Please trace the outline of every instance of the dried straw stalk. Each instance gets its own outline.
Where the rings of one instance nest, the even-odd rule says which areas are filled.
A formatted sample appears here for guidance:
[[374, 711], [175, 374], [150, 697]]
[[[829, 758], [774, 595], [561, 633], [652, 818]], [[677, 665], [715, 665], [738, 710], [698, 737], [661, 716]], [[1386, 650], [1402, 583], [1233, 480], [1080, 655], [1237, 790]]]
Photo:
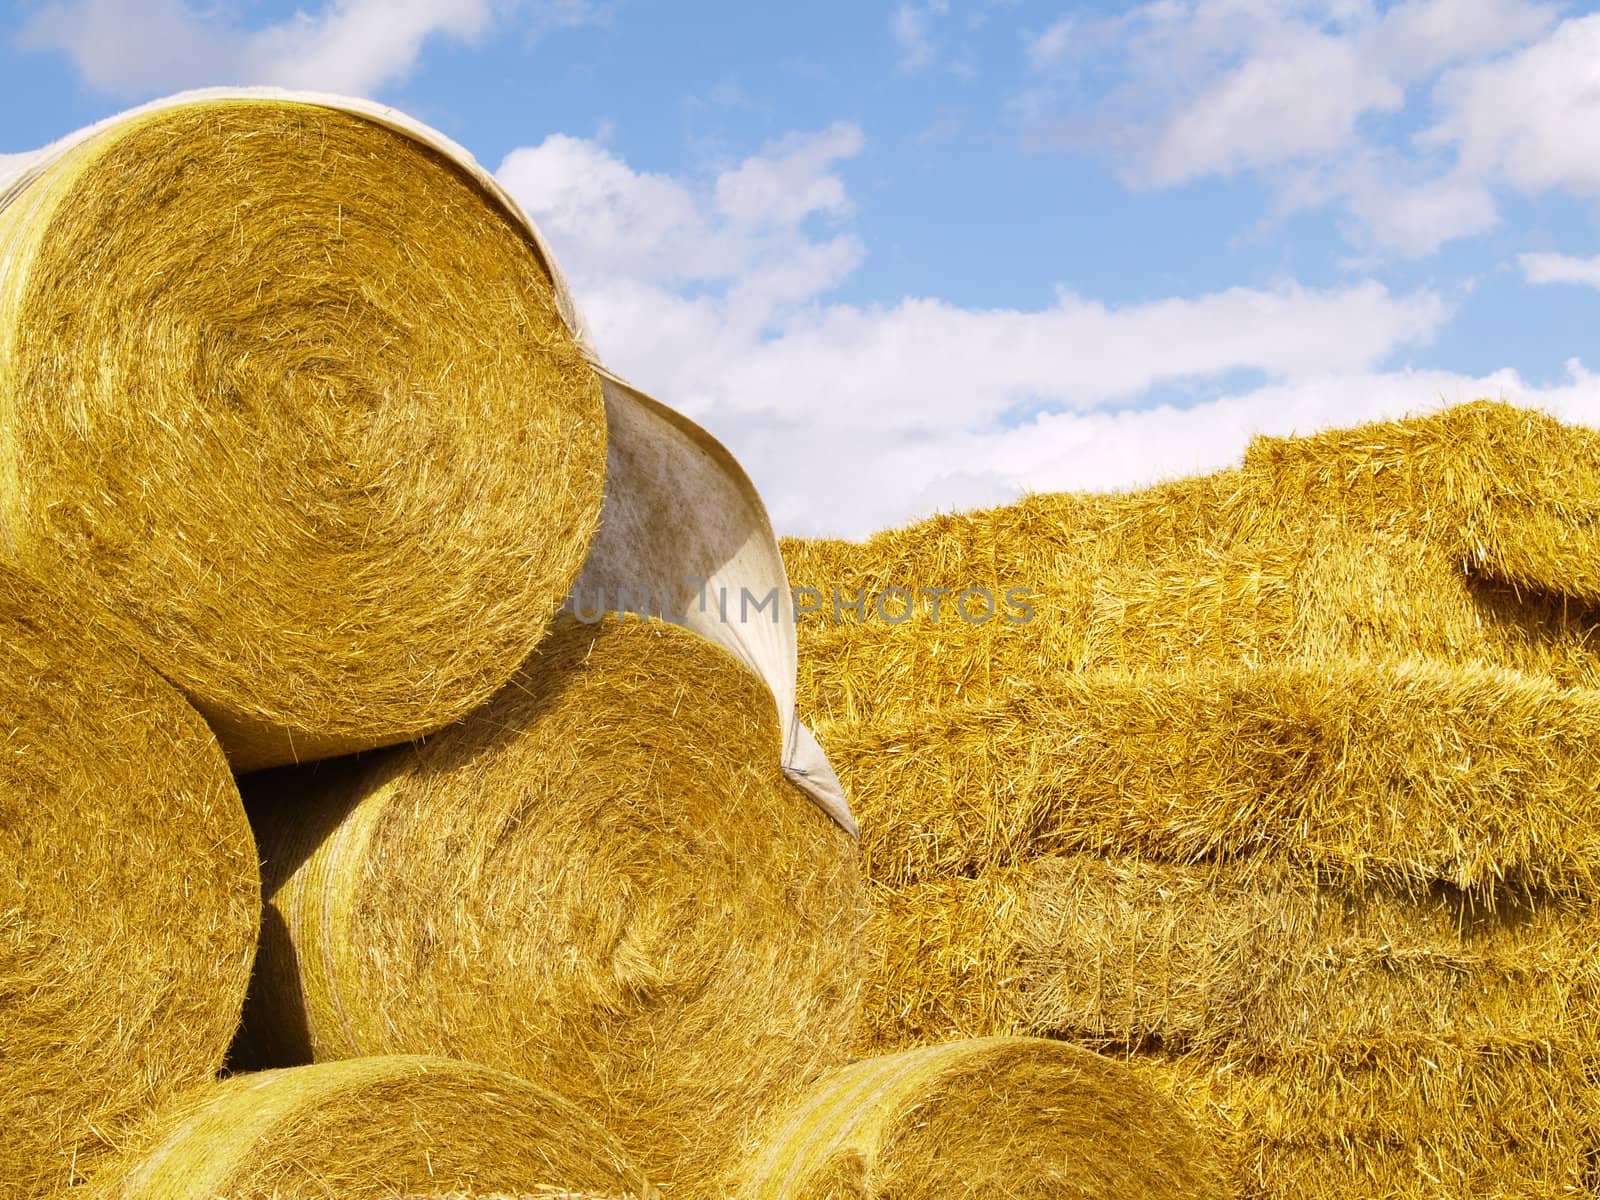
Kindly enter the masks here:
[[8, 718], [0, 758], [0, 965], [0, 1194], [26, 1199], [78, 1181], [145, 1111], [218, 1070], [239, 1019], [259, 924], [260, 888], [254, 844], [227, 764], [211, 733], [181, 696], [124, 650], [63, 618], [56, 601], [0, 571], [0, 705]]
[[843, 1059], [856, 1013], [864, 897], [853, 842], [781, 775], [779, 730], [765, 685], [721, 649], [681, 628], [612, 618], [592, 627], [569, 620], [489, 707], [416, 747], [310, 774], [286, 771], [257, 777], [250, 797], [268, 868], [268, 929], [249, 1022], [257, 1057], [271, 1063], [392, 1052], [444, 1053], [485, 1062], [555, 1088], [600, 1113], [652, 1179], [690, 1194], [710, 1188], [749, 1124], [789, 1088]]
[[528, 233], [455, 162], [376, 122], [308, 102], [203, 100], [127, 118], [74, 147], [0, 212], [0, 558], [47, 585], [83, 621], [111, 628], [195, 701], [239, 770], [401, 741], [463, 717], [500, 687], [541, 638], [576, 576], [595, 529], [603, 482], [606, 436], [599, 381], [557, 312], [551, 274]]

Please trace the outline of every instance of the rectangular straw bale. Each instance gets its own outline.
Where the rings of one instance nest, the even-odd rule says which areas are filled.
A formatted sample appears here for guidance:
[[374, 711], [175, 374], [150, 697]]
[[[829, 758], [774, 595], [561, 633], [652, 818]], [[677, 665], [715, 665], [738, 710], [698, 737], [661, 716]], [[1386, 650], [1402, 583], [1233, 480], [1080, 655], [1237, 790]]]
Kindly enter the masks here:
[[[1328, 897], [1273, 878], [1080, 860], [872, 891], [879, 924], [859, 1053], [880, 1053], [1002, 1031], [1044, 1032], [1119, 1056], [1174, 1095], [1220, 1152], [1239, 1200], [1572, 1195], [1600, 1184], [1600, 1052], [1596, 1052], [1596, 919], [1593, 912], [1510, 905], [1459, 924], [1460, 911], [1448, 897]], [[1071, 887], [1079, 910], [1068, 918], [1074, 937], [1045, 948], [1040, 938], [1064, 913], [1046, 902]], [[1072, 960], [1073, 1008], [1062, 1009], [1062, 963]]]
[[873, 914], [856, 1052], [864, 1056], [961, 1039], [1023, 1032], [1026, 1023], [1021, 930], [1027, 898], [1028, 872], [995, 870], [977, 879], [944, 879], [898, 888], [877, 884], [869, 888]]
[[822, 725], [820, 735], [860, 816], [868, 870], [885, 884], [967, 875], [1052, 854], [1083, 852], [1183, 863], [1257, 859], [1309, 869], [1338, 885], [1382, 884], [1403, 892], [1442, 883], [1469, 890], [1517, 889], [1575, 895], [1592, 893], [1600, 860], [1600, 694], [1507, 672], [1430, 663], [1341, 663], [1320, 667], [1082, 675], [996, 703], [958, 706], [919, 721]]
[[1013, 928], [1019, 944], [1012, 953], [1028, 1031], [1110, 1044], [1225, 1048], [1234, 1053], [1282, 1053], [1327, 1037], [1355, 1041], [1393, 1037], [1518, 1037], [1600, 1044], [1600, 908], [1531, 903], [1502, 896], [1493, 906], [1480, 906], [1444, 888], [1419, 896], [1341, 892], [1283, 871], [1260, 877], [1236, 870], [1174, 867], [1077, 857], [1038, 865]]
[[[1041, 584], [1069, 579], [1089, 564], [1122, 563], [1132, 568], [1158, 565], [1213, 546], [1237, 543], [1256, 508], [1247, 479], [1240, 471], [1224, 471], [1126, 493], [1059, 493], [1030, 495], [1010, 505], [962, 513], [936, 515], [906, 528], [882, 532], [859, 544], [835, 539], [786, 539], [781, 542], [792, 583], [803, 586], [877, 589], [891, 584], [958, 588], [1003, 580]], [[802, 629], [825, 623], [801, 619]]]
[[[800, 626], [802, 712], [829, 720], [928, 713], [953, 700], [994, 697], [1019, 682], [1043, 686], [1078, 670], [1227, 662], [1321, 661], [1336, 657], [1428, 657], [1542, 673], [1567, 686], [1600, 686], [1600, 575], [1589, 579], [1584, 547], [1600, 562], [1600, 542], [1587, 494], [1600, 492], [1600, 462], [1589, 462], [1595, 437], [1520, 409], [1468, 406], [1452, 415], [1254, 444], [1243, 468], [1127, 494], [1033, 496], [1001, 509], [938, 517], [861, 543], [788, 541], [783, 545], [793, 583], [820, 589], [827, 598]], [[872, 597], [889, 587], [1034, 588], [1036, 616], [1026, 624], [933, 622], [927, 599], [902, 625], [833, 608], [831, 589]]]
[[1202, 1053], [1171, 1059], [1140, 1057], [1130, 1063], [1170, 1092], [1214, 1141], [1231, 1169], [1236, 1196], [1244, 1198], [1456, 1197], [1589, 1195], [1596, 1184], [1596, 1136], [1600, 1131], [1600, 1100], [1593, 1049], [1558, 1043], [1472, 1042], [1438, 1040], [1312, 1044], [1293, 1054], [1250, 1063]]
[[874, 939], [864, 1006], [863, 1046], [883, 1052], [952, 1038], [1014, 1032], [1056, 1036], [1101, 1049], [1207, 1050], [1227, 1054], [1282, 1054], [1326, 1038], [1457, 1037], [1539, 1039], [1600, 1045], [1600, 905], [1537, 903], [1503, 894], [1488, 905], [1443, 888], [1417, 895], [1335, 889], [1293, 872], [1207, 865], [1184, 867], [1079, 855], [963, 878], [896, 886], [873, 883]]
[[[815, 621], [800, 631], [799, 702], [803, 713], [821, 721], [921, 715], [957, 701], [1002, 697], [1020, 686], [1050, 687], [1071, 674], [1108, 668], [1157, 669], [1224, 664], [1316, 663], [1343, 658], [1432, 658], [1455, 663], [1484, 663], [1543, 675], [1565, 686], [1600, 686], [1600, 621], [1594, 611], [1560, 596], [1516, 590], [1502, 583], [1465, 574], [1446, 549], [1402, 534], [1353, 530], [1333, 516], [1235, 545], [1213, 546], [1164, 563], [1091, 562], [1042, 583], [1027, 579], [1035, 614], [1023, 625], [996, 619], [974, 625], [950, 615], [948, 602], [938, 623], [930, 621], [926, 601], [915, 617], [895, 625], [875, 618], [857, 624], [853, 612], [840, 608], [844, 622]], [[985, 578], [981, 584], [1002, 595], [1009, 583]]]
[[1375, 423], [1298, 438], [1256, 438], [1247, 451], [1243, 471], [1260, 493], [1277, 497], [1286, 508], [1320, 506], [1338, 509], [1351, 520], [1393, 528], [1405, 523], [1433, 540], [1459, 547], [1465, 566], [1520, 589], [1562, 595], [1591, 606], [1600, 604], [1600, 430], [1562, 423], [1542, 412], [1508, 404], [1477, 402], [1406, 420]]

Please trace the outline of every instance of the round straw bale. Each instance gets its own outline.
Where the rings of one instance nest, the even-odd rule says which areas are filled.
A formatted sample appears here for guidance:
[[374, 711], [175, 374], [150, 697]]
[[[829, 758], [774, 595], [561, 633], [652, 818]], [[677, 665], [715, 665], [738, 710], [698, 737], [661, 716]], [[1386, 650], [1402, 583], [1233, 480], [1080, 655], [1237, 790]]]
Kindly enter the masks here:
[[767, 1132], [741, 1171], [739, 1200], [870, 1200], [881, 1197], [1013, 1197], [1023, 1200], [1053, 1200], [1057, 1197], [1197, 1200], [1225, 1195], [1208, 1149], [1175, 1106], [1126, 1067], [1077, 1047], [1038, 1038], [992, 1038], [952, 1043], [859, 1061], [826, 1076], [797, 1100]]
[[27, 1198], [76, 1181], [143, 1111], [218, 1070], [239, 1019], [259, 922], [260, 890], [254, 844], [226, 762], [206, 724], [175, 690], [125, 652], [62, 620], [52, 601], [0, 572], [0, 706], [7, 716], [0, 760], [0, 1126], [0, 1195]]
[[0, 555], [118, 634], [195, 702], [240, 770], [401, 741], [451, 722], [489, 698], [538, 642], [575, 578], [596, 525], [604, 474], [604, 418], [598, 380], [557, 312], [551, 274], [526, 230], [455, 163], [418, 141], [367, 119], [311, 103], [234, 99], [188, 103], [130, 117], [74, 147], [0, 215]]
[[846, 1053], [857, 1004], [863, 899], [852, 840], [781, 775], [779, 731], [771, 692], [731, 656], [693, 633], [655, 621], [587, 625], [565, 618], [529, 664], [484, 711], [420, 744], [349, 764], [265, 773], [252, 782], [250, 801], [268, 866], [268, 926], [244, 1045], [260, 1065], [391, 1052], [444, 1053], [485, 1062], [553, 1087], [597, 1110], [653, 1179], [692, 1191], [706, 1183], [763, 1105]]
[[279, 1200], [332, 1197], [348, 1200], [497, 1195], [605, 1200], [654, 1196], [642, 1174], [631, 1164], [613, 1136], [569, 1101], [500, 1071], [441, 1058], [385, 1056], [235, 1076], [194, 1089], [159, 1114], [92, 1181], [84, 1200]]

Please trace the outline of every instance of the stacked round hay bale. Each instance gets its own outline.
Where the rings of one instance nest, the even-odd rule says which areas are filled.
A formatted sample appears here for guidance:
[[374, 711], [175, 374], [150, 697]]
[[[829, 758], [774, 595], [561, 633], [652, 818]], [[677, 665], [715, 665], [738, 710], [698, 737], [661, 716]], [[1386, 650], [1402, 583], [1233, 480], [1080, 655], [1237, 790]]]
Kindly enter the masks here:
[[1253, 446], [1244, 469], [1122, 497], [1037, 497], [994, 513], [942, 519], [856, 547], [790, 544], [797, 582], [1000, 589], [1039, 581], [1031, 623], [905, 622], [816, 620], [801, 637], [820, 734], [857, 806], [877, 919], [862, 1046], [873, 1051], [996, 1032], [1044, 1032], [1122, 1054], [1163, 1080], [1229, 1148], [1236, 1189], [1248, 1195], [1474, 1195], [1490, 1186], [1533, 1195], [1593, 1186], [1600, 1008], [1596, 817], [1600, 642], [1589, 559], [1600, 458], [1595, 434], [1501, 405], [1474, 405], [1421, 420]]
[[786, 1092], [845, 1057], [857, 1011], [863, 896], [853, 841], [782, 775], [776, 710], [766, 685], [718, 647], [669, 623], [605, 619], [595, 626], [564, 618], [545, 646], [484, 710], [416, 746], [317, 770], [265, 772], [247, 790], [267, 869], [267, 927], [247, 1022], [247, 1057], [262, 1064], [384, 1053], [440, 1053], [484, 1062], [554, 1089], [595, 1111], [654, 1182], [690, 1195], [713, 1189], [751, 1125]]
[[570, 1102], [504, 1073], [442, 1058], [385, 1056], [235, 1076], [191, 1089], [149, 1118], [117, 1155], [104, 1162], [88, 1186], [72, 1193], [87, 1200], [275, 1200], [289, 1196], [336, 1196], [343, 1200], [470, 1196], [566, 1197], [575, 1200], [643, 1200], [655, 1194], [610, 1134]]
[[202, 719], [179, 694], [126, 651], [62, 615], [56, 599], [0, 571], [0, 704], [8, 719], [0, 753], [0, 1073], [0, 1193], [31, 1198], [77, 1182], [147, 1113], [218, 1071], [238, 1021], [258, 929], [260, 894], [254, 845], [227, 763]]
[[738, 1177], [737, 1200], [888, 1200], [892, 1197], [1078, 1197], [1095, 1200], [1137, 1196], [1158, 1200], [1206, 1200], [1226, 1195], [1209, 1149], [1173, 1104], [1127, 1068], [1081, 1049], [1034, 1038], [996, 1037], [942, 1045], [857, 1061], [824, 1077], [777, 1115], [749, 1155]]
[[560, 312], [560, 292], [533, 236], [482, 173], [394, 115], [290, 99], [217, 96], [151, 106], [116, 119], [47, 153], [0, 204], [0, 559], [47, 585], [79, 620], [111, 629], [188, 696], [209, 720], [238, 771], [404, 741], [463, 716], [493, 695], [543, 636], [578, 572], [595, 529], [604, 479], [605, 431], [600, 383]]

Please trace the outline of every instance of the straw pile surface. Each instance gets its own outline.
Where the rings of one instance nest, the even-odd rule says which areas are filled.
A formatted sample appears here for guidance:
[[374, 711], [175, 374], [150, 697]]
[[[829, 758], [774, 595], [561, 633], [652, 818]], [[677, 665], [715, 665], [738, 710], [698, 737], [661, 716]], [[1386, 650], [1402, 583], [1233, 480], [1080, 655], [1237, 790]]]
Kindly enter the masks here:
[[241, 1075], [191, 1091], [147, 1123], [134, 1143], [78, 1193], [88, 1200], [291, 1200], [335, 1197], [346, 1200], [502, 1195], [580, 1200], [638, 1200], [655, 1194], [609, 1133], [564, 1099], [498, 1071], [438, 1058], [391, 1056]]
[[1175, 1060], [1155, 1056], [1131, 1063], [1157, 1086], [1169, 1089], [1221, 1155], [1235, 1196], [1277, 1200], [1350, 1200], [1361, 1197], [1518, 1197], [1526, 1200], [1595, 1195], [1600, 1188], [1596, 1140], [1600, 1130], [1600, 1095], [1592, 1046], [1582, 1052], [1513, 1040], [1383, 1039], [1370, 1042], [1311, 1044], [1295, 1052], [1253, 1060], [1216, 1059], [1198, 1054]]
[[1595, 894], [1600, 854], [1600, 691], [1562, 688], [1543, 678], [1483, 667], [1392, 660], [1275, 667], [1077, 675], [1002, 701], [950, 707], [922, 720], [818, 730], [860, 815], [867, 863], [874, 881], [891, 884], [965, 875], [1047, 854], [1078, 851], [1130, 854], [1176, 863], [1263, 859], [1286, 862], [1344, 883], [1380, 882], [1402, 891], [1440, 883], [1488, 892], [1508, 887], [1579, 897]]
[[1113, 1061], [1057, 1042], [1023, 1038], [995, 1038], [949, 1044], [856, 1062], [823, 1078], [777, 1120], [747, 1162], [737, 1194], [741, 1200], [859, 1200], [922, 1197], [1011, 1197], [1034, 1200], [1067, 1196], [1116, 1200], [1132, 1196], [1197, 1200], [1225, 1195], [1204, 1145], [1170, 1100]]
[[1522, 410], [1482, 403], [1411, 421], [1253, 445], [1242, 468], [1124, 496], [1052, 496], [878, 536], [862, 546], [793, 542], [785, 547], [796, 583], [850, 589], [1034, 585], [1035, 620], [1019, 623], [932, 620], [927, 601], [903, 624], [823, 613], [802, 630], [802, 698], [857, 808], [875, 912], [860, 1049], [875, 1052], [994, 1033], [1043, 1033], [1119, 1055], [1177, 1098], [1224, 1151], [1231, 1183], [1241, 1197], [1549, 1196], [1600, 1193], [1600, 813], [1600, 616], [1596, 588], [1600, 437]]
[[1600, 1140], [1600, 914], [1593, 898], [1562, 900], [1546, 894], [1466, 893], [1439, 884], [1410, 893], [1323, 884], [1305, 869], [1257, 862], [1184, 866], [1076, 855], [962, 877], [872, 888], [877, 913], [860, 1043], [873, 1052], [996, 1033], [1044, 1033], [1128, 1058], [1161, 1086], [1171, 1090], [1224, 1155], [1236, 1194], [1261, 1197], [1563, 1195], [1600, 1189], [1594, 1165]]
[[312, 104], [236, 100], [195, 103], [128, 119], [74, 148], [0, 215], [0, 556], [53, 590], [87, 621], [108, 625], [200, 707], [239, 770], [405, 740], [458, 718], [489, 698], [538, 642], [575, 578], [595, 528], [604, 477], [604, 418], [598, 381], [556, 311], [551, 275], [527, 233], [460, 168], [417, 141], [367, 120]]
[[1320, 886], [1304, 872], [1215, 866], [1183, 867], [1079, 855], [965, 879], [875, 889], [878, 913], [867, 1003], [866, 1049], [882, 1050], [955, 1037], [1024, 1030], [1111, 1049], [1281, 1054], [1314, 1042], [1356, 1042], [1386, 1038], [1505, 1039], [1575, 1048], [1600, 1043], [1600, 909], [1501, 896], [1493, 905], [1444, 887], [1412, 896]]
[[842, 1059], [857, 1011], [863, 896], [852, 841], [781, 775], [779, 733], [770, 691], [712, 643], [668, 624], [607, 620], [592, 627], [565, 619], [533, 661], [485, 710], [420, 745], [329, 770], [266, 773], [250, 795], [268, 869], [268, 925], [249, 1021], [254, 1057], [263, 1063], [393, 1052], [445, 1053], [488, 1063], [554, 1088], [599, 1112], [655, 1182], [702, 1189], [760, 1111], [786, 1089]]
[[[1594, 561], [1600, 561], [1600, 435], [1507, 405], [1480, 403], [1425, 417], [1298, 439], [1256, 441], [1241, 468], [1125, 494], [1032, 496], [1004, 508], [935, 518], [855, 544], [835, 541], [785, 541], [791, 580], [824, 593], [815, 613], [801, 618], [801, 713], [832, 720], [914, 718], [954, 701], [989, 698], [1087, 670], [1327, 660], [1342, 657], [1433, 657], [1512, 668], [1576, 686], [1600, 686], [1600, 641]], [[955, 606], [963, 588], [986, 588], [998, 601], [996, 615], [980, 623], [961, 619]], [[916, 593], [914, 615], [898, 624], [881, 619], [873, 600], [897, 586]], [[1013, 587], [1028, 593], [1032, 619], [1003, 600]], [[860, 595], [867, 599], [866, 622], [847, 606]], [[967, 610], [981, 617], [985, 602], [974, 596]], [[899, 597], [889, 598], [884, 611], [900, 614]]]
[[74, 1181], [147, 1109], [217, 1070], [238, 1022], [257, 932], [260, 897], [254, 846], [227, 764], [205, 724], [179, 694], [121, 650], [62, 620], [52, 601], [0, 572], [0, 705], [8, 719], [0, 752], [0, 1077], [0, 1194], [26, 1198]]
[[[1545, 1195], [1600, 1185], [1592, 1166], [1600, 1139], [1600, 918], [1594, 877], [1600, 854], [1591, 834], [1600, 768], [1600, 694], [1476, 666], [1396, 662], [1106, 677], [1000, 722], [989, 704], [947, 716], [981, 737], [981, 752], [955, 746], [947, 725], [930, 722], [868, 782], [855, 778], [877, 913], [861, 1043], [873, 1051], [1001, 1032], [1046, 1033], [1135, 1058], [1172, 1088], [1226, 1151], [1239, 1194], [1286, 1197], [1428, 1195]], [[842, 774], [880, 754], [832, 742]]]

